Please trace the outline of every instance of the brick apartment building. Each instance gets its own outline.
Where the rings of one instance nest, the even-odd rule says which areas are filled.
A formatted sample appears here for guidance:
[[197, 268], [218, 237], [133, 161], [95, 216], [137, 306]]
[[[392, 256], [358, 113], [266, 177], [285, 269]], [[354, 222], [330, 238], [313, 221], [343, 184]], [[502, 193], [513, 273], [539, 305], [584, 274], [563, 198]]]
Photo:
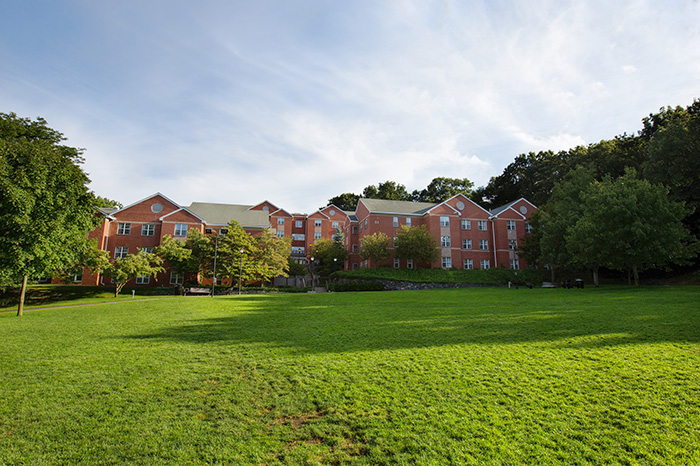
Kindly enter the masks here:
[[[291, 213], [267, 201], [254, 205], [243, 205], [195, 202], [182, 207], [159, 192], [120, 209], [99, 208], [101, 223], [88, 237], [96, 239], [101, 249], [109, 252], [111, 258], [118, 258], [142, 249], [150, 251], [160, 244], [165, 234], [184, 240], [189, 230], [194, 229], [209, 235], [225, 235], [229, 222], [236, 219], [250, 235], [257, 235], [270, 228], [278, 237], [291, 237], [292, 257], [301, 260], [305, 260], [312, 244], [318, 239], [331, 239], [338, 228], [345, 233], [346, 246], [349, 256], [344, 266], [346, 270], [388, 265], [398, 268], [412, 268], [416, 266], [409, 261], [392, 258], [387, 263], [375, 264], [361, 260], [359, 253], [361, 241], [367, 235], [382, 232], [392, 239], [402, 225], [413, 226], [425, 225], [440, 243], [440, 260], [431, 265], [435, 268], [483, 269], [494, 267], [518, 269], [526, 265], [517, 257], [516, 248], [519, 242], [529, 231], [528, 219], [537, 208], [526, 200], [521, 199], [489, 211], [460, 194], [440, 203], [430, 203], [369, 199], [360, 199], [354, 212], [348, 212], [331, 205], [310, 214]], [[185, 277], [168, 269], [154, 277], [140, 277], [128, 285], [165, 285], [182, 283]], [[89, 285], [107, 284], [102, 277], [87, 271], [74, 277], [74, 282]]]

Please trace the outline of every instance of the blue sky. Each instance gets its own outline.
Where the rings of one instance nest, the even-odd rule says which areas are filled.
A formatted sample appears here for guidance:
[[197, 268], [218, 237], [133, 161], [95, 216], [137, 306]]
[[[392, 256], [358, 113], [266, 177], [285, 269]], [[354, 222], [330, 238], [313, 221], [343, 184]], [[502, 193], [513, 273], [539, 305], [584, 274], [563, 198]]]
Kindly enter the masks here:
[[687, 105], [700, 96], [700, 3], [696, 1], [348, 1], [93, 1], [6, 0], [0, 22], [0, 111], [33, 118], [41, 116], [69, 138], [67, 144], [85, 148], [85, 167], [96, 193], [130, 204], [157, 191], [186, 206], [192, 201], [252, 204], [267, 199], [288, 210], [311, 213], [331, 197], [389, 179], [420, 190], [435, 176], [466, 177], [482, 186], [521, 153], [550, 149], [559, 150], [639, 131], [643, 117], [665, 105]]

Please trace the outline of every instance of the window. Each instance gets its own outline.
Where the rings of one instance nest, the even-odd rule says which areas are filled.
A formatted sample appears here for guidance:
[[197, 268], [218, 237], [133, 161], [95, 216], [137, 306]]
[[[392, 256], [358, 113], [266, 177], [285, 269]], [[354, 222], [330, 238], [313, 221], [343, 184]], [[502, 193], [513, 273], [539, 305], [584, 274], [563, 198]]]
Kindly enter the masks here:
[[118, 223], [118, 227], [117, 234], [120, 235], [129, 235], [130, 233], [131, 227], [131, 223]]
[[368, 225], [368, 221], [367, 217], [364, 221], [364, 228], [366, 229]]
[[515, 250], [517, 247], [517, 240], [515, 240], [511, 239], [510, 241], [509, 239], [509, 249], [511, 250]]
[[128, 247], [118, 246], [116, 247], [115, 248], [115, 253], [114, 255], [115, 259], [121, 258], [125, 257], [128, 253]]
[[205, 228], [205, 234], [211, 234], [213, 233], [213, 229], [211, 228]]
[[333, 230], [337, 230], [339, 227], [339, 222], [337, 221], [333, 221], [332, 224], [332, 228]]
[[285, 219], [283, 218], [278, 218], [277, 220], [277, 224], [280, 225], [284, 225], [285, 223]]
[[471, 259], [464, 259], [463, 263], [464, 265], [464, 269], [467, 270], [472, 270], [473, 268], [473, 260]]
[[451, 245], [451, 241], [450, 236], [441, 236], [441, 247], [450, 247]]
[[452, 262], [451, 257], [442, 257], [442, 268], [447, 269], [453, 268], [452, 267]]
[[82, 273], [81, 273], [73, 276], [73, 281], [77, 283], [82, 282], [82, 277], [83, 279]]
[[155, 234], [155, 224], [142, 224], [142, 228], [141, 235], [144, 236], [154, 236]]
[[136, 284], [149, 284], [150, 282], [150, 276], [137, 276], [136, 279]]
[[519, 270], [519, 263], [518, 259], [513, 259], [510, 261], [511, 265], [511, 269], [518, 270]]
[[532, 227], [529, 223], [525, 222], [525, 230], [528, 234], [532, 232]]
[[516, 224], [515, 220], [507, 220], [507, 230], [508, 230], [512, 231], [516, 229]]
[[170, 284], [173, 285], [179, 285], [183, 284], [183, 282], [184, 274], [179, 272], [171, 272], [170, 279]]
[[399, 221], [398, 217], [393, 217], [393, 227], [398, 227], [399, 225]]
[[488, 250], [488, 240], [480, 240], [479, 243], [479, 249], [482, 250]]
[[472, 240], [470, 239], [463, 239], [462, 242], [462, 249], [466, 249], [471, 250], [472, 248]]
[[142, 248], [138, 248], [142, 251], [146, 253], [152, 254], [154, 249], [153, 247], [144, 247]]
[[321, 239], [321, 234], [320, 232], [316, 232], [315, 234], [314, 232], [314, 239], [317, 240]]
[[467, 219], [462, 219], [461, 222], [461, 229], [464, 230], [471, 230], [471, 221]]
[[174, 236], [186, 236], [187, 234], [187, 224], [175, 224]]
[[279, 239], [280, 238], [284, 237], [284, 231], [282, 230], [277, 230], [276, 235]]
[[411, 218], [408, 218], [407, 216], [406, 221], [406, 226], [410, 228], [411, 226]]
[[400, 266], [400, 260], [397, 258], [395, 258], [394, 261], [394, 268], [399, 268]]
[[449, 222], [449, 217], [445, 216], [441, 216], [440, 219], [440, 226], [443, 227], [448, 227], [450, 223]]
[[222, 228], [219, 230], [219, 234], [222, 236], [223, 236], [227, 235], [228, 231], [228, 229], [226, 228]]
[[412, 259], [408, 259], [407, 262], [407, 268], [409, 269], [413, 269], [413, 261]]
[[305, 248], [303, 247], [292, 247], [291, 249], [291, 253], [294, 255], [304, 255], [305, 253]]
[[486, 270], [490, 268], [490, 261], [488, 260], [481, 260], [480, 263], [481, 270], [482, 269]]
[[316, 219], [315, 222], [315, 227], [321, 227], [322, 225], [322, 220], [318, 219]]
[[302, 221], [298, 220], [296, 221], [295, 222], [295, 227], [298, 228], [302, 228]]
[[478, 230], [481, 231], [487, 231], [487, 221], [485, 220], [479, 220], [478, 223]]
[[353, 263], [352, 265], [352, 269], [354, 270], [358, 270], [359, 266], [358, 263]]
[[359, 249], [359, 248], [358, 244], [353, 244], [352, 247], [352, 251], [353, 253], [357, 253]]
[[357, 234], [358, 232], [358, 227], [359, 226], [356, 225], [352, 226], [352, 232], [353, 234]]
[[305, 241], [305, 234], [293, 233], [292, 236], [292, 240], [295, 241]]

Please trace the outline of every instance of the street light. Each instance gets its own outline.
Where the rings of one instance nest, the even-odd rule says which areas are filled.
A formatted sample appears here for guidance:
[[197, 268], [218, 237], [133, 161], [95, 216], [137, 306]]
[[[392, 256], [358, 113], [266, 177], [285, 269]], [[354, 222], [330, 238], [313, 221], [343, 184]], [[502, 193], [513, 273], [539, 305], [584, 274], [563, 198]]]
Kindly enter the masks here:
[[244, 250], [242, 247], [239, 251], [240, 252], [240, 256], [239, 275], [239, 285], [238, 293], [240, 296], [241, 292], [242, 274], [242, 261]]

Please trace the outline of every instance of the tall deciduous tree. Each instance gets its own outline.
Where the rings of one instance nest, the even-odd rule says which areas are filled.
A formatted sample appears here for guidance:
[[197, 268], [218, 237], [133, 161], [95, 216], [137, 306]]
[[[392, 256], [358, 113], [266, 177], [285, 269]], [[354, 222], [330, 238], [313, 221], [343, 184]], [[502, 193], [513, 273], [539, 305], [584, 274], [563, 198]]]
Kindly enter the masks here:
[[361, 196], [353, 193], [343, 193], [328, 200], [328, 206], [333, 205], [345, 211], [355, 211], [358, 202]]
[[129, 280], [139, 277], [150, 277], [164, 270], [161, 266], [162, 262], [161, 258], [154, 254], [140, 250], [135, 254], [130, 254], [124, 257], [115, 259], [114, 261], [108, 261], [104, 268], [104, 273], [114, 281], [115, 287], [115, 297], [118, 297], [118, 295]]
[[604, 261], [603, 265], [620, 270], [632, 270], [635, 284], [639, 286], [639, 271], [652, 267], [659, 268], [671, 263], [681, 263], [696, 254], [697, 244], [682, 223], [687, 211], [683, 205], [669, 200], [667, 189], [661, 185], [654, 185], [637, 177], [635, 171], [628, 171], [626, 175], [615, 180], [609, 178], [591, 184], [582, 197], [584, 202], [582, 215], [570, 231], [566, 243], [578, 262], [585, 263], [593, 260]]
[[0, 267], [13, 281], [22, 283], [18, 306], [18, 315], [22, 314], [28, 278], [50, 275], [75, 263], [83, 247], [75, 247], [86, 242], [86, 233], [95, 226], [94, 206], [96, 197], [86, 188], [90, 180], [80, 167], [82, 150], [63, 145], [64, 137], [61, 133], [48, 127], [45, 119], [39, 118], [35, 121], [18, 117], [13, 113], [8, 114], [0, 113]]
[[421, 264], [429, 265], [439, 258], [440, 252], [437, 242], [425, 225], [410, 227], [402, 225], [397, 233], [397, 239], [395, 243], [395, 257], [402, 259], [412, 259], [417, 266]]
[[437, 177], [432, 180], [426, 188], [420, 191], [415, 190], [412, 195], [413, 200], [423, 202], [430, 202], [437, 203], [442, 202], [460, 193], [468, 197], [472, 196], [474, 183], [466, 178], [461, 179], [459, 178]]
[[391, 256], [391, 252], [389, 248], [392, 246], [392, 240], [386, 234], [379, 232], [362, 237], [359, 254], [362, 260], [371, 260], [375, 267], [382, 261], [388, 260]]
[[275, 277], [287, 277], [289, 270], [289, 259], [291, 252], [291, 240], [288, 238], [280, 238], [272, 234], [271, 230], [265, 230], [262, 235], [255, 238], [255, 249], [252, 251], [251, 258], [257, 265], [254, 272], [257, 280], [264, 282], [269, 281]]

